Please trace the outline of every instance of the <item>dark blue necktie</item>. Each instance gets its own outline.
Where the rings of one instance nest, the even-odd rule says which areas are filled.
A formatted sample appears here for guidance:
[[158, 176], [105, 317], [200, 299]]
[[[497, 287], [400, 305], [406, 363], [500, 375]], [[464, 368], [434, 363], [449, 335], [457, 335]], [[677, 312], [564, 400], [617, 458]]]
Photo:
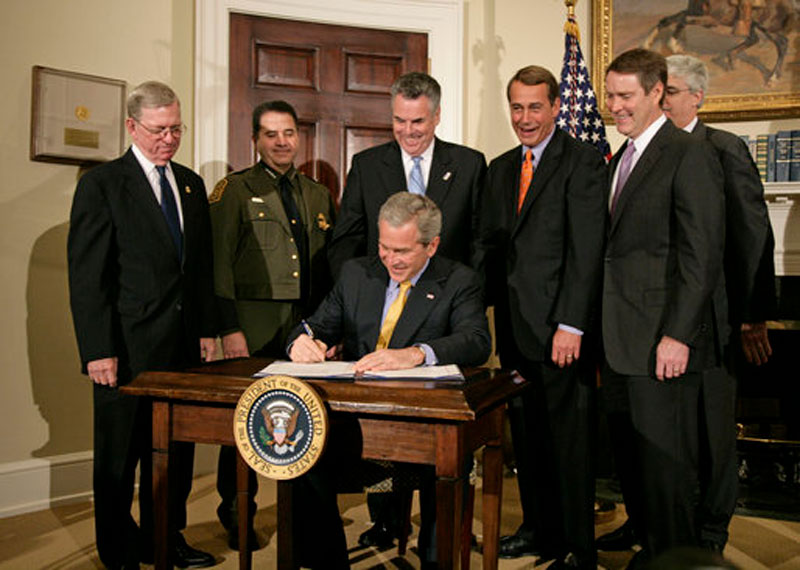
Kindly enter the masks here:
[[182, 259], [182, 243], [183, 239], [177, 206], [173, 193], [172, 188], [165, 174], [165, 166], [155, 166], [159, 174], [161, 191], [161, 208], [177, 251], [179, 259]]

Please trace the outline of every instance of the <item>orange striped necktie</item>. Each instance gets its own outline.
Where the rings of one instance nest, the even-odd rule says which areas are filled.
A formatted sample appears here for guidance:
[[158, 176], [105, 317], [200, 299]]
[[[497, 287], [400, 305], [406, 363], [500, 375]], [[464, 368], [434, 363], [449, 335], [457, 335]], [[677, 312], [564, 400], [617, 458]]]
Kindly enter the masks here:
[[406, 280], [399, 284], [399, 291], [396, 297], [387, 310], [380, 332], [378, 340], [376, 344], [376, 350], [387, 348], [392, 336], [397, 323], [404, 308], [407, 298], [406, 294], [411, 286], [410, 280]]
[[518, 204], [517, 211], [520, 212], [526, 195], [532, 181], [533, 171], [532, 150], [528, 149], [525, 155], [525, 158], [522, 165], [518, 197]]

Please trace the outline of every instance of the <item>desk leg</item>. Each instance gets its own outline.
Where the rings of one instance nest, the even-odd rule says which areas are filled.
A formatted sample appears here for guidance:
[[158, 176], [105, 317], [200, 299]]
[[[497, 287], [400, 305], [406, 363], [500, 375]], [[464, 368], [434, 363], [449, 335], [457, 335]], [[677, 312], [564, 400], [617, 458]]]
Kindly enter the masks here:
[[253, 518], [250, 513], [249, 504], [249, 474], [250, 468], [237, 450], [237, 495], [239, 547], [239, 566], [240, 570], [250, 570], [252, 566], [252, 558], [249, 546], [249, 530], [253, 525]]
[[462, 523], [464, 487], [466, 475], [463, 471], [464, 455], [463, 444], [460, 440], [461, 428], [453, 425], [436, 425], [437, 446], [436, 459], [436, 522], [437, 560], [439, 568], [457, 570], [461, 567], [460, 544]]
[[483, 459], [483, 567], [486, 570], [496, 570], [498, 566], [498, 553], [502, 492], [502, 478], [503, 462], [501, 442], [502, 427], [504, 407], [502, 406], [491, 412], [492, 416], [490, 420], [495, 434], [499, 435], [484, 446]]
[[172, 565], [169, 554], [171, 547], [171, 534], [169, 530], [169, 457], [171, 417], [172, 407], [167, 401], [152, 401], [152, 469], [153, 491], [154, 527], [154, 561], [156, 570], [172, 570]]
[[277, 566], [278, 570], [296, 570], [294, 546], [292, 538], [294, 529], [294, 524], [292, 504], [292, 498], [294, 487], [292, 481], [278, 481], [277, 490], [277, 502], [279, 517], [279, 522], [276, 533], [277, 535], [277, 551], [278, 562]]

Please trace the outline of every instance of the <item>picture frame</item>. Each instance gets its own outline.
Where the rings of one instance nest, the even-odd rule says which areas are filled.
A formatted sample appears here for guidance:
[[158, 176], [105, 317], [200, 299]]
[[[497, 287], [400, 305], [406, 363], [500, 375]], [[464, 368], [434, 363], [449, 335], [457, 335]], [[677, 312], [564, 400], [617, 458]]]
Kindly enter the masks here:
[[125, 139], [124, 121], [127, 82], [120, 80], [38, 66], [32, 67], [32, 90], [30, 159], [36, 161], [81, 165], [108, 161], [121, 155], [124, 149]]
[[[638, 0], [593, 0], [592, 78], [598, 92], [598, 104], [604, 119], [613, 122], [607, 110], [604, 83], [605, 69], [618, 54], [635, 47], [646, 47], [667, 56], [677, 52], [696, 56], [706, 63], [709, 73], [709, 88], [699, 115], [704, 121], [776, 119], [800, 116], [800, 74], [796, 71], [800, 63], [800, 29], [791, 26], [791, 21], [800, 15], [797, 3], [778, 0], [663, 0], [659, 2], [642, 2]], [[786, 39], [781, 63], [780, 39], [772, 41], [761, 29], [769, 30], [768, 17], [772, 17], [772, 38], [781, 34]], [[752, 34], [756, 35], [754, 43], [743, 47]]]

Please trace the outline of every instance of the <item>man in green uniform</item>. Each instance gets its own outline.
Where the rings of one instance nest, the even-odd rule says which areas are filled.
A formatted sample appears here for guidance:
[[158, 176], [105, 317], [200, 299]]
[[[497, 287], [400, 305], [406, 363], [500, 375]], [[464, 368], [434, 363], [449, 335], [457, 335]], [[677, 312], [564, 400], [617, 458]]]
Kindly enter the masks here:
[[[331, 282], [326, 249], [335, 216], [334, 204], [327, 188], [297, 171], [294, 166], [299, 144], [296, 111], [285, 101], [267, 101], [254, 109], [252, 136], [261, 160], [251, 168], [228, 175], [217, 184], [209, 199], [213, 234], [215, 291], [218, 301], [224, 358], [246, 357], [251, 355], [285, 358], [286, 337], [304, 316], [311, 314], [330, 288]], [[238, 549], [238, 529], [236, 525], [235, 447], [222, 446], [219, 459], [217, 488], [223, 501], [216, 512], [229, 534], [229, 546]], [[255, 535], [251, 532], [251, 547], [257, 547]], [[255, 512], [255, 504], [251, 495], [250, 509]]]

